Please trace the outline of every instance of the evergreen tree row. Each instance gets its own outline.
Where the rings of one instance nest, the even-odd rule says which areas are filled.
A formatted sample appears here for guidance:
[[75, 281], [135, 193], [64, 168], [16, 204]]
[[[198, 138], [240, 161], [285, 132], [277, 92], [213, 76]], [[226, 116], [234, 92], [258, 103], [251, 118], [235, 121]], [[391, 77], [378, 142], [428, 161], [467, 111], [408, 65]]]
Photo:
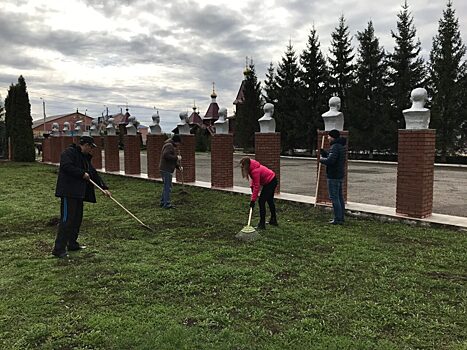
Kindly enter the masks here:
[[437, 150], [444, 157], [467, 147], [467, 64], [464, 57], [466, 50], [461, 38], [458, 21], [451, 1], [449, 0], [439, 23], [438, 32], [434, 39], [428, 63], [420, 55], [421, 47], [407, 2], [403, 4], [397, 16], [397, 30], [390, 33], [396, 44], [391, 54], [379, 44], [372, 21], [368, 22], [366, 27], [355, 35], [358, 45], [355, 54], [350, 33], [343, 14], [339, 19], [338, 25], [332, 33], [330, 53], [327, 58], [321, 50], [318, 35], [315, 28], [311, 29], [305, 50], [298, 56], [290, 41], [277, 67], [270, 63], [262, 89], [256, 78], [254, 66], [251, 62], [246, 80], [249, 89], [245, 89], [245, 104], [237, 113], [236, 133], [249, 134], [240, 145], [244, 147], [252, 147], [258, 118], [262, 115], [261, 106], [267, 102], [274, 103], [277, 130], [281, 132], [283, 152], [299, 148], [316, 149], [316, 130], [325, 128], [320, 114], [328, 110], [328, 101], [331, 96], [340, 96], [342, 103], [341, 109], [345, 118], [345, 128], [351, 132], [350, 149], [358, 151], [397, 151], [397, 129], [406, 128], [402, 110], [410, 107], [410, 92], [417, 87], [427, 88], [430, 97], [431, 119], [430, 127], [437, 130]]

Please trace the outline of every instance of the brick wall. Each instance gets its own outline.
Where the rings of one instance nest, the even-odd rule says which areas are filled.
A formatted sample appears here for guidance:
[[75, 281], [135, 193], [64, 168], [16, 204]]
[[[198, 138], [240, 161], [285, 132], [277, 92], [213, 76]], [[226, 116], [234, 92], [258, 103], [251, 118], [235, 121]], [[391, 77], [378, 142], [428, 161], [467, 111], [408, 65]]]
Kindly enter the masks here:
[[149, 178], [161, 178], [159, 167], [161, 152], [163, 145], [167, 138], [166, 134], [148, 134], [146, 143], [147, 151], [147, 172]]
[[182, 157], [181, 163], [184, 170], [183, 176], [183, 180], [181, 172], [178, 169], [176, 172], [176, 177], [177, 181], [182, 182], [182, 180], [185, 182], [195, 182], [195, 135], [180, 135], [182, 142], [178, 147], [179, 152]]
[[434, 167], [436, 134], [434, 129], [420, 130], [410, 130], [400, 129], [398, 133], [398, 158], [397, 179], [396, 202], [396, 213], [418, 218], [423, 218], [432, 215], [433, 197]]
[[50, 137], [48, 137], [44, 139], [42, 145], [42, 161], [45, 162], [50, 162], [51, 160], [51, 146]]
[[105, 164], [105, 168], [106, 172], [116, 172], [120, 170], [119, 146], [119, 136], [110, 135], [112, 136], [105, 136], [104, 139]]
[[[317, 196], [317, 203], [327, 204], [331, 204], [329, 197], [327, 186], [326, 166], [322, 163], [319, 175], [319, 182]], [[323, 149], [329, 152], [330, 146], [328, 139], [327, 140], [328, 131], [318, 130], [317, 147], [318, 150], [317, 155], [317, 169], [320, 169], [319, 164], [321, 143], [324, 136], [324, 144]], [[345, 165], [345, 174], [343, 184], [343, 193], [344, 199], [347, 203], [348, 171], [348, 160], [346, 156]], [[347, 144], [346, 148], [348, 149], [349, 137], [349, 131], [340, 131], [341, 136], [347, 139]]]
[[61, 143], [62, 141], [60, 137], [57, 137], [51, 136], [50, 139], [51, 155], [51, 159], [49, 160], [53, 163], [58, 163], [60, 162], [61, 148]]
[[140, 148], [140, 137], [137, 135], [124, 135], [123, 140], [124, 138], [124, 168], [125, 174], [141, 174]]
[[102, 169], [102, 137], [100, 136], [93, 136], [94, 142], [95, 143], [97, 147], [91, 150], [92, 158], [91, 162], [95, 169]]
[[211, 140], [211, 186], [220, 188], [233, 187], [233, 134], [219, 134], [213, 136]]
[[280, 133], [263, 133], [255, 132], [255, 159], [262, 164], [275, 172], [278, 181], [278, 185], [276, 189], [276, 193], [280, 193], [280, 149], [281, 151]]

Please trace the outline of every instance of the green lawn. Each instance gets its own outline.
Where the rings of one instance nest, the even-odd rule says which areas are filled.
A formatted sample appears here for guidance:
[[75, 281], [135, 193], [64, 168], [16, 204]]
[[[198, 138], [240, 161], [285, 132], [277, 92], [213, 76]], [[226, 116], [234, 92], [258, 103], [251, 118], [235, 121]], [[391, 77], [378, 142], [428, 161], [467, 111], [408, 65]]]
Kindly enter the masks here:
[[50, 254], [56, 230], [54, 223], [59, 213], [59, 200], [54, 197], [56, 168], [44, 165], [1, 162], [0, 170], [0, 349], [450, 349], [467, 349], [467, 237], [465, 233], [440, 229], [416, 228], [400, 224], [350, 219], [344, 227], [325, 225], [330, 216], [309, 206], [277, 202], [280, 227], [267, 229], [259, 241], [245, 244], [233, 237], [247, 222], [249, 198], [245, 196], [189, 187], [184, 187], [188, 195], [181, 192], [181, 186], [175, 186], [173, 197], [177, 210], [165, 211], [158, 207], [161, 184], [104, 175], [116, 199], [133, 211], [146, 223], [156, 229], [156, 234], [143, 229], [110, 200], [98, 194], [98, 204], [86, 204], [81, 239], [88, 249], [70, 255], [70, 259], [55, 259]]

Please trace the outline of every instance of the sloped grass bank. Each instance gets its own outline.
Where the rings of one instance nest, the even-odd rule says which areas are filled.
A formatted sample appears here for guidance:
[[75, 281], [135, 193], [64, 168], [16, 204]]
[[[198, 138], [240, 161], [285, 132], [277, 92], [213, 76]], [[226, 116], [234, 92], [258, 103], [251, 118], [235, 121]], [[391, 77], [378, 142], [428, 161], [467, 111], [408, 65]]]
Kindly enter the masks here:
[[53, 196], [56, 178], [56, 168], [40, 164], [0, 163], [0, 349], [408, 349], [412, 348], [467, 349], [466, 311], [467, 297], [467, 239], [465, 233], [429, 228], [414, 228], [400, 224], [350, 219], [344, 227], [325, 225], [329, 217], [308, 206], [277, 202], [280, 227], [267, 227], [262, 240], [247, 244], [236, 241], [233, 236], [246, 224], [249, 199], [245, 196], [187, 187], [184, 195], [180, 186], [175, 186], [173, 198], [178, 209], [167, 211], [159, 208], [160, 184], [139, 180], [103, 175], [116, 198], [156, 231], [152, 233], [143, 229], [110, 200], [98, 195], [98, 204], [86, 204], [81, 239], [89, 247], [84, 251], [70, 254], [71, 259], [59, 260], [50, 256], [59, 212], [59, 201]]

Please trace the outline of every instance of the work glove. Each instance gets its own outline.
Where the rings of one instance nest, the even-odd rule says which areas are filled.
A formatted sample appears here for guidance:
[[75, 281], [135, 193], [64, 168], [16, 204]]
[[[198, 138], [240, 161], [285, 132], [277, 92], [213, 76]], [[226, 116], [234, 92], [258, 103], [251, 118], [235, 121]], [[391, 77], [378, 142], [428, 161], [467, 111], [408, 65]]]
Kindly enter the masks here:
[[255, 206], [255, 201], [250, 201], [250, 208], [252, 208], [252, 210]]
[[328, 155], [328, 154], [324, 149], [320, 149], [320, 153], [321, 157], [327, 157]]

